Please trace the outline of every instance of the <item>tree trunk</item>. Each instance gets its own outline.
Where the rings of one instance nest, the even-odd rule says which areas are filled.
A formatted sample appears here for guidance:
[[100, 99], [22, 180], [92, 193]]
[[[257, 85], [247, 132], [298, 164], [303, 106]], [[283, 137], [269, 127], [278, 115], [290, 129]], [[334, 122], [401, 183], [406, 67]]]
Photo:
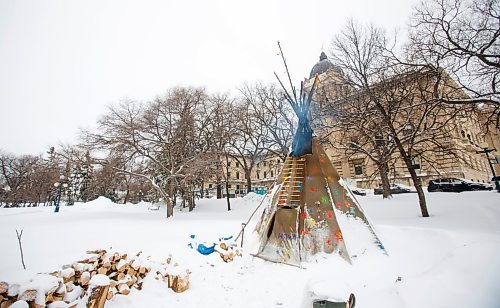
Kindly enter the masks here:
[[417, 175], [412, 163], [411, 159], [409, 158], [400, 141], [398, 138], [395, 138], [395, 141], [401, 154], [412, 179], [414, 186], [417, 191], [417, 193], [419, 200], [419, 204], [422, 216], [423, 217], [430, 217], [427, 209], [425, 196], [422, 187], [421, 182]]
[[421, 183], [417, 176], [411, 160], [409, 156], [405, 150], [401, 141], [397, 136], [396, 130], [392, 124], [390, 118], [378, 100], [375, 100], [376, 107], [381, 113], [384, 116], [385, 124], [387, 124], [391, 131], [393, 135], [394, 141], [404, 161], [413, 181], [415, 189], [417, 190], [417, 194], [419, 199], [419, 204], [422, 216], [423, 217], [430, 217], [426, 205], [426, 201], [424, 193], [422, 189]]
[[247, 194], [251, 192], [252, 186], [250, 173], [252, 172], [246, 171], [245, 170], [247, 185]]
[[195, 207], [195, 196], [194, 187], [193, 190], [191, 194], [191, 198], [190, 199], [191, 201], [189, 205], [189, 211], [191, 212]]
[[218, 175], [216, 181], [217, 195], [217, 199], [221, 199], [222, 197], [222, 189], [221, 180], [219, 176]]
[[229, 194], [228, 181], [226, 181], [226, 193], [227, 207], [228, 211], [231, 211], [231, 207]]
[[413, 168], [411, 160], [407, 159], [409, 161], [409, 165], [407, 162], [408, 169], [410, 173], [412, 179], [419, 198], [419, 204], [421, 211], [423, 217], [429, 217], [429, 214], [427, 209], [425, 196], [423, 191], [421, 182], [416, 173], [415, 169]]
[[173, 215], [173, 211], [174, 205], [171, 198], [169, 197], [173, 195], [173, 189], [174, 191], [173, 183], [170, 183], [169, 186], [169, 193], [166, 197], [167, 207], [167, 218], [172, 217]]
[[204, 198], [204, 183], [205, 185], [204, 181], [202, 181], [200, 187], [200, 197], [201, 199]]
[[390, 184], [388, 172], [389, 168], [388, 167], [388, 163], [385, 161], [379, 164], [379, 171], [382, 183], [383, 191], [383, 197], [384, 199], [393, 197], [392, 196], [390, 190]]
[[129, 194], [129, 190], [127, 187], [126, 194], [124, 199], [124, 203], [125, 205], [128, 201]]

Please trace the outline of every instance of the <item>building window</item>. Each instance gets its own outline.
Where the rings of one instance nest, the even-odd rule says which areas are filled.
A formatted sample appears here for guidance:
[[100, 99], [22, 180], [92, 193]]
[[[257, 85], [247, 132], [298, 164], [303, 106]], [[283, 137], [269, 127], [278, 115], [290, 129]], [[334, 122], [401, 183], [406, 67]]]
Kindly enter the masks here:
[[271, 177], [274, 177], [274, 173], [275, 172], [271, 171]]
[[239, 190], [240, 189], [240, 185], [236, 185], [236, 189]]
[[264, 171], [263, 179], [264, 177], [264, 179], [267, 178], [267, 172]]
[[267, 167], [267, 162], [265, 160], [263, 163], [264, 168], [266, 165]]
[[379, 133], [378, 132], [375, 136], [375, 143], [377, 147], [383, 147], [384, 145], [385, 144], [383, 135]]
[[259, 178], [259, 172], [256, 172], [256, 176], [258, 180]]
[[363, 165], [358, 163], [354, 165], [354, 171], [355, 175], [363, 175]]
[[209, 184], [208, 186], [209, 188], [213, 188], [213, 184]]
[[238, 172], [236, 172], [236, 179], [240, 179], [240, 173]]
[[228, 168], [229, 167], [231, 166], [231, 162], [229, 161], [227, 164]]
[[462, 138], [466, 138], [466, 135], [463, 129], [461, 132], [461, 134]]
[[238, 167], [240, 167], [240, 163], [238, 162], [236, 162], [236, 167], [240, 168]]

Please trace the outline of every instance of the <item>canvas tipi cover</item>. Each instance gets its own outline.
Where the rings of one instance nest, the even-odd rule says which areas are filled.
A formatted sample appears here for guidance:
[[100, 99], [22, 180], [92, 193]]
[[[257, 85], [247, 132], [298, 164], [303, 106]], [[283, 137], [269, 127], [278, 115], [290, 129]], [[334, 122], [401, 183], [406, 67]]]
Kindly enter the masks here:
[[277, 180], [277, 188], [262, 215], [256, 229], [259, 235], [260, 244], [256, 256], [271, 261], [295, 265], [299, 265], [301, 261], [306, 261], [317, 253], [337, 253], [347, 261], [351, 262], [352, 257], [358, 254], [366, 252], [366, 248], [374, 248], [385, 253], [384, 248], [355, 198], [343, 182], [326, 154], [316, 138], [312, 139], [312, 154], [308, 154], [297, 157], [289, 156], [286, 160], [280, 175]]

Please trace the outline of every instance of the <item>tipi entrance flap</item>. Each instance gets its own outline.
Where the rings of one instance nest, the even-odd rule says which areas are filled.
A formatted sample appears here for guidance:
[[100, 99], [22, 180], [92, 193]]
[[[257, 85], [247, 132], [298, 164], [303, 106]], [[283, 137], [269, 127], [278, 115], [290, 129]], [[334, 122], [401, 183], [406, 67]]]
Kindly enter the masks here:
[[268, 260], [278, 262], [296, 264], [296, 265], [300, 264], [299, 242], [299, 236], [297, 231], [298, 227], [298, 209], [294, 208], [283, 207], [277, 209], [274, 215], [271, 219], [267, 229], [267, 233], [268, 237], [260, 248], [256, 256], [261, 256]]

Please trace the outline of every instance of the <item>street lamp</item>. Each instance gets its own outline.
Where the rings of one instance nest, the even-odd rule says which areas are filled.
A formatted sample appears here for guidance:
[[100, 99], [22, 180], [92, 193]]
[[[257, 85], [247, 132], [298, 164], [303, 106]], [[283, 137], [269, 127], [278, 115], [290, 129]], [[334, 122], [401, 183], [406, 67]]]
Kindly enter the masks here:
[[57, 196], [55, 202], [55, 211], [56, 213], [59, 212], [59, 208], [62, 190], [62, 188], [66, 188], [65, 189], [68, 187], [68, 183], [64, 181], [66, 180], [65, 179], [64, 175], [61, 175], [58, 182], [55, 182], [54, 185], [58, 190], [57, 191]]
[[485, 154], [489, 164], [493, 177], [495, 181], [495, 187], [498, 193], [499, 192], [500, 194], [500, 184], [497, 177], [496, 176], [494, 168], [492, 163], [492, 159], [490, 159], [489, 154], [491, 152], [493, 152], [497, 150], [494, 148], [489, 148], [487, 143], [485, 141], [483, 144], [482, 142], [479, 146], [481, 149], [481, 151], [476, 151], [477, 154], [483, 153]]
[[70, 206], [74, 204], [73, 203], [71, 199], [72, 187], [68, 187], [68, 184], [66, 184], [67, 190], [67, 197], [66, 206]]

